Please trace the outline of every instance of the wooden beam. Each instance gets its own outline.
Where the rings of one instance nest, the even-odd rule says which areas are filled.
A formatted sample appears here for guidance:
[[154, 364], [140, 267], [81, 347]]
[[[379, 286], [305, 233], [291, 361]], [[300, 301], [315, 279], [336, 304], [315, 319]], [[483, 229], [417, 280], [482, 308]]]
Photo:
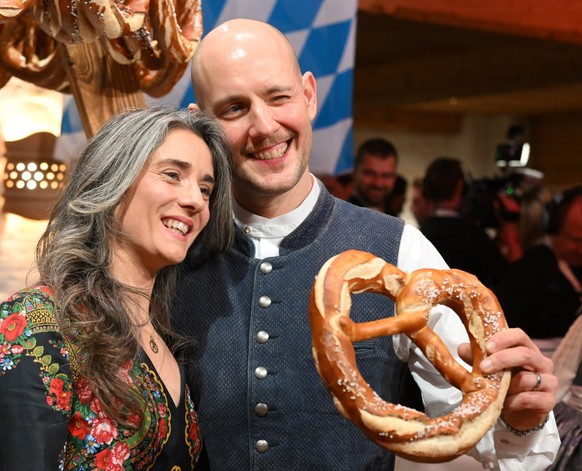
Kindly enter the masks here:
[[353, 115], [355, 124], [360, 128], [373, 129], [382, 132], [413, 132], [429, 134], [438, 134], [453, 135], [462, 132], [463, 119], [461, 114], [456, 114], [434, 113], [382, 107], [375, 105], [360, 103], [355, 103]]
[[580, 184], [582, 174], [580, 162], [579, 150], [582, 146], [582, 112], [533, 117], [531, 121], [531, 139], [532, 152], [530, 160], [532, 167], [544, 172], [544, 184], [556, 192]]
[[582, 82], [582, 61], [573, 60], [572, 54], [567, 51], [554, 51], [550, 55], [543, 48], [519, 47], [497, 49], [493, 55], [485, 45], [480, 48], [423, 57], [365, 68], [355, 68], [355, 101], [374, 103], [378, 105], [402, 105], [456, 98], [462, 98], [527, 90]]
[[64, 60], [68, 78], [83, 125], [87, 137], [92, 137], [108, 119], [118, 112], [131, 108], [146, 108], [147, 104], [134, 73], [130, 66], [115, 62], [99, 41], [86, 44], [60, 44], [60, 52]]
[[468, 28], [474, 28], [489, 31], [576, 43], [582, 43], [582, 2], [578, 0], [457, 0], [358, 0], [359, 9], [372, 13], [381, 13], [403, 19]]

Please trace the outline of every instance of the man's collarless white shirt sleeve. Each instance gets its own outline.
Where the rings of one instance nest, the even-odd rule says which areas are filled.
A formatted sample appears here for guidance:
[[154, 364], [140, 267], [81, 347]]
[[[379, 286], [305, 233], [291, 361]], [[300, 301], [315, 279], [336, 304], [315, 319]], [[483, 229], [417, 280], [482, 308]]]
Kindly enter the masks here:
[[[545, 470], [553, 461], [560, 443], [557, 427], [552, 412], [550, 419], [543, 429], [526, 437], [518, 437], [508, 431], [499, 420], [493, 428], [477, 445], [469, 454], [475, 458], [492, 452], [496, 455], [500, 471], [522, 471]], [[462, 398], [462, 393], [456, 389], [452, 396], [448, 384], [440, 374], [435, 374], [432, 365], [406, 335], [394, 336], [394, 346], [397, 356], [403, 361], [407, 362], [413, 376], [421, 388], [428, 416], [440, 416], [451, 410]], [[410, 272], [420, 268], [445, 269], [449, 268], [434, 246], [429, 242], [419, 230], [407, 224], [404, 226], [398, 258], [398, 268], [406, 272]], [[468, 335], [458, 316], [451, 310], [443, 306], [438, 306], [430, 311], [429, 325], [437, 335], [443, 339], [457, 360], [463, 363], [456, 352], [458, 343], [468, 341]]]

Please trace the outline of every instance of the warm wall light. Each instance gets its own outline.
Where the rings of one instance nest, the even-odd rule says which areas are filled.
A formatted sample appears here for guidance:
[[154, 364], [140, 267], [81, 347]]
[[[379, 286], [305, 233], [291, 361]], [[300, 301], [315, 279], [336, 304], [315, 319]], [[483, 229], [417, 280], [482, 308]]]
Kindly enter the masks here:
[[48, 189], [57, 190], [61, 187], [65, 177], [66, 167], [65, 163], [57, 163], [53, 161], [27, 162], [17, 162], [11, 160], [6, 164], [4, 174], [4, 182], [5, 188], [10, 189], [46, 190]]
[[12, 77], [8, 83], [0, 90], [0, 133], [5, 149], [0, 167], [0, 195], [4, 195], [4, 204], [1, 211], [15, 213], [30, 219], [46, 219], [63, 184], [66, 170], [66, 163], [54, 159], [53, 155], [56, 138], [60, 133], [63, 97], [60, 93], [44, 89]]
[[56, 137], [49, 133], [36, 133], [18, 141], [6, 141], [6, 161], [2, 177], [5, 201], [3, 211], [14, 213], [30, 219], [46, 219], [63, 185], [66, 172], [66, 165], [53, 159], [52, 155], [54, 148]]
[[12, 77], [6, 85], [0, 89], [0, 133], [4, 141], [16, 141], [22, 139], [31, 134], [45, 132], [58, 136], [60, 135], [63, 107], [63, 96], [58, 92], [41, 88], [33, 84]]

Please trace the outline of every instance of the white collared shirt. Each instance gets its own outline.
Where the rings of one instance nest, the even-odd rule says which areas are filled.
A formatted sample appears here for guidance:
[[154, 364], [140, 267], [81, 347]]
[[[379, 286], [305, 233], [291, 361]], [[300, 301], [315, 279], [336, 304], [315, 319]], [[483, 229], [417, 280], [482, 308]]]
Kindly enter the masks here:
[[233, 204], [234, 218], [235, 222], [252, 240], [255, 246], [255, 258], [261, 259], [269, 257], [274, 257], [279, 255], [279, 248], [281, 241], [298, 227], [308, 216], [315, 206], [320, 194], [320, 187], [312, 174], [313, 183], [311, 190], [300, 206], [288, 213], [271, 219], [256, 215], [245, 210], [234, 201]]

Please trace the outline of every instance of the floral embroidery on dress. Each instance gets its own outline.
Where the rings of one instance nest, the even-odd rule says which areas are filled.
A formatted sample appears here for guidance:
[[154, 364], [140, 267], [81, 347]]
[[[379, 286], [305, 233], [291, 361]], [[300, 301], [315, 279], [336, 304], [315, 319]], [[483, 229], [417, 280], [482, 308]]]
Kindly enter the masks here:
[[186, 429], [185, 431], [187, 440], [186, 440], [189, 445], [189, 452], [193, 463], [195, 462], [201, 450], [202, 443], [199, 434], [198, 417], [193, 402], [192, 402], [188, 386], [186, 386], [187, 390], [186, 399]]
[[[17, 366], [25, 349], [30, 351], [36, 347], [36, 339], [32, 337], [33, 331], [29, 325], [27, 313], [38, 312], [30, 320], [36, 328], [47, 328], [51, 318], [54, 320], [53, 304], [44, 304], [44, 297], [40, 296], [37, 290], [32, 289], [22, 291], [10, 297], [2, 306], [0, 310], [0, 376]], [[43, 287], [42, 292], [51, 295], [50, 291]], [[56, 323], [52, 321], [52, 326], [56, 328]], [[44, 358], [44, 362], [51, 361]]]
[[[146, 361], [128, 362], [121, 373], [126, 381], [137, 391], [144, 410], [144, 417], [141, 426], [138, 416], [129, 417], [127, 426], [121, 426], [106, 416], [101, 403], [92, 393], [89, 381], [77, 371], [75, 357], [76, 346], [65, 341], [60, 333], [56, 320], [58, 307], [50, 290], [38, 287], [20, 291], [0, 305], [0, 389], [3, 385], [2, 378], [18, 373], [20, 368], [25, 368], [44, 386], [46, 406], [63, 416], [62, 427], [66, 427], [66, 444], [62, 443], [55, 452], [55, 469], [81, 471], [98, 470], [119, 471], [161, 469], [192, 469], [196, 464], [201, 447], [196, 413], [186, 385], [183, 403], [177, 408], [171, 403], [164, 386], [153, 367]], [[166, 451], [161, 462], [176, 461], [165, 465], [156, 462], [171, 438], [173, 442], [171, 450], [177, 450], [188, 463], [178, 466], [178, 460], [173, 453]], [[172, 428], [179, 425], [174, 434]], [[59, 423], [58, 418], [50, 423]]]
[[[45, 354], [45, 347], [36, 344], [36, 338], [32, 335], [38, 330], [42, 331], [52, 327], [56, 329], [56, 323], [54, 315], [54, 305], [44, 302], [44, 298], [38, 295], [37, 291], [31, 290], [19, 299], [13, 296], [7, 301], [12, 303], [10, 312], [4, 308], [0, 313], [0, 375], [4, 374], [18, 365], [23, 355], [33, 357], [35, 362], [39, 364], [39, 373], [43, 384], [47, 392], [46, 403], [58, 411], [71, 412], [72, 385], [68, 375], [59, 372], [59, 364], [53, 361], [52, 354]], [[67, 359], [66, 349], [63, 341], [52, 341], [51, 344]], [[51, 294], [46, 290], [41, 291], [46, 294]]]

